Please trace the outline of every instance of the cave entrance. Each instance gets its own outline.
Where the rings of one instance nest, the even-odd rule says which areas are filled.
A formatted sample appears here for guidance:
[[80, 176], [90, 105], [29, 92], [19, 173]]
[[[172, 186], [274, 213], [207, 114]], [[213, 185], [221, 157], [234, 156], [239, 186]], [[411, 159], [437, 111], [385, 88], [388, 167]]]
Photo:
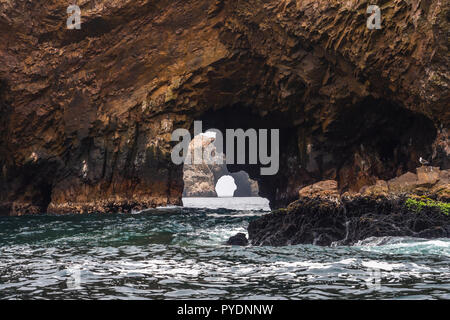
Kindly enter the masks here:
[[233, 197], [235, 192], [237, 188], [237, 186], [233, 177], [229, 175], [225, 175], [220, 178], [217, 183], [215, 189], [218, 197], [222, 198], [227, 197]]
[[[297, 129], [292, 121], [294, 117], [291, 111], [282, 112], [275, 110], [269, 113], [254, 107], [237, 103], [233, 105], [217, 109], [210, 109], [193, 116], [191, 118], [201, 121], [203, 132], [218, 130], [221, 134], [223, 141], [213, 141], [224, 148], [222, 150], [226, 158], [225, 170], [234, 178], [237, 188], [233, 197], [245, 197], [255, 189], [258, 196], [269, 200], [272, 209], [285, 205], [295, 200], [298, 196], [297, 185], [290, 185], [289, 180], [305, 179], [299, 175], [298, 167], [291, 164], [298, 162]], [[245, 138], [237, 137], [238, 130], [244, 133]], [[195, 122], [190, 127], [191, 135], [195, 130]], [[234, 131], [234, 135], [228, 135], [229, 131]], [[244, 159], [239, 160], [240, 155], [244, 155]], [[234, 156], [230, 162], [230, 153]]]
[[[226, 155], [216, 149], [216, 133], [208, 131], [207, 132], [199, 134], [194, 137], [189, 145], [189, 151], [192, 161], [183, 165], [183, 179], [184, 183], [183, 200], [183, 205], [187, 207], [224, 208], [238, 210], [245, 209], [266, 210], [270, 210], [269, 204], [269, 200], [259, 196], [259, 189], [258, 182], [250, 178], [249, 174], [243, 170], [232, 172], [229, 171], [225, 161], [218, 161], [218, 163], [213, 163], [210, 158], [205, 157], [205, 150], [209, 150], [207, 154], [216, 159], [225, 159]], [[200, 156], [201, 160], [196, 161]]]
[[[407, 172], [415, 172], [420, 156], [432, 160], [433, 165], [443, 166], [434, 160], [432, 145], [436, 137], [436, 130], [431, 120], [386, 100], [369, 97], [354, 105], [337, 108], [324, 125], [323, 120], [292, 112], [288, 109], [282, 112], [277, 110], [267, 113], [250, 106], [238, 104], [217, 109], [211, 109], [191, 115], [191, 119], [201, 120], [204, 132], [215, 129], [223, 133], [228, 129], [257, 130], [265, 129], [270, 130], [279, 129], [279, 171], [274, 175], [262, 175], [260, 169], [265, 166], [260, 163], [250, 164], [248, 157], [249, 144], [246, 140], [245, 153], [247, 158], [244, 164], [227, 164], [223, 167], [225, 173], [216, 176], [215, 184], [225, 174], [230, 175], [242, 172], [257, 182], [259, 196], [270, 200], [271, 209], [284, 207], [297, 199], [299, 190], [305, 186], [324, 180], [336, 180], [340, 192], [358, 193], [363, 187], [375, 184], [377, 180], [389, 180]], [[224, 153], [228, 155], [227, 135], [223, 136]], [[211, 183], [211, 197], [218, 197], [214, 185]], [[233, 176], [237, 186], [234, 198], [239, 190], [239, 184]], [[194, 130], [194, 122], [190, 128], [192, 134]], [[189, 183], [185, 176], [185, 185]], [[209, 171], [205, 166], [204, 171]]]

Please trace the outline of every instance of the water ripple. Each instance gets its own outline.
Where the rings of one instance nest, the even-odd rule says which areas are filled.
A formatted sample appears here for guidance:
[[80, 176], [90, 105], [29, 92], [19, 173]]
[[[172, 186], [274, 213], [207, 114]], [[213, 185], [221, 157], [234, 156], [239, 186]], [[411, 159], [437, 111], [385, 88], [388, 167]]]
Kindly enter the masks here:
[[113, 215], [14, 217], [0, 219], [0, 299], [174, 299], [340, 299], [381, 298], [450, 299], [450, 241], [446, 239], [429, 240], [405, 238], [380, 238], [368, 239], [350, 247], [321, 247], [310, 245], [279, 247], [230, 247], [223, 244], [233, 234], [245, 231], [249, 221], [263, 213], [259, 211], [236, 211], [217, 209], [172, 208], [156, 209], [130, 215], [119, 214]]

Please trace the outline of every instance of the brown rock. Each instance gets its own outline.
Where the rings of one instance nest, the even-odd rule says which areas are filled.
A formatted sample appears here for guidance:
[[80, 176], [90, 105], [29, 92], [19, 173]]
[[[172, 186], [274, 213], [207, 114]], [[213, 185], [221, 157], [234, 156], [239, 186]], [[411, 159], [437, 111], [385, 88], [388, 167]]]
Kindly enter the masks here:
[[433, 151], [432, 158], [433, 164], [438, 166], [442, 168], [450, 168], [450, 130], [444, 127], [443, 127], [438, 130], [436, 139], [432, 147]]
[[209, 169], [208, 165], [202, 164], [195, 165], [185, 165], [184, 173], [184, 177], [183, 179], [185, 183], [184, 195], [187, 197], [217, 197], [217, 194], [215, 190], [215, 182], [213, 173]]
[[440, 168], [438, 167], [427, 166], [424, 166], [417, 168], [418, 185], [422, 186], [423, 185], [434, 185], [440, 178]]
[[350, 199], [357, 197], [359, 197], [362, 195], [358, 192], [351, 191], [347, 191], [342, 194], [341, 193], [341, 198], [345, 198]]
[[336, 181], [334, 180], [325, 180], [303, 188], [299, 191], [299, 197], [339, 197], [338, 185]]
[[438, 184], [436, 185], [430, 190], [431, 194], [435, 196], [437, 200], [442, 201], [449, 202], [450, 200], [450, 183], [446, 183], [444, 184]]
[[[200, 0], [184, 1], [124, 0], [79, 2], [82, 12], [81, 30], [66, 30], [68, 0], [46, 1], [44, 5], [28, 5], [31, 1], [8, 0], [0, 2], [0, 209], [0, 214], [30, 212], [109, 211], [121, 205], [124, 209], [180, 203], [183, 190], [183, 167], [171, 162], [171, 131], [178, 128], [192, 129], [192, 121], [201, 119], [218, 128], [281, 128], [280, 171], [275, 177], [265, 177], [243, 165], [232, 169], [246, 171], [259, 182], [261, 195], [269, 198], [273, 206], [283, 206], [298, 197], [298, 187], [331, 178], [330, 172], [335, 172], [340, 186], [353, 191], [375, 182], [376, 177], [391, 177], [415, 168], [419, 154], [430, 159], [435, 150], [440, 168], [448, 169], [449, 85], [448, 40], [446, 34], [449, 28], [447, 3], [442, 1], [411, 1], [388, 0], [383, 2], [382, 30], [367, 30], [365, 5], [354, 2], [321, 0], [314, 1], [246, 0], [222, 1]], [[441, 135], [436, 138], [436, 130], [442, 123]]]
[[213, 165], [212, 164], [217, 156], [214, 151], [209, 149], [214, 139], [203, 135], [197, 135], [191, 142], [189, 146], [189, 151], [191, 158], [191, 164], [185, 164], [183, 172], [184, 188], [184, 196], [189, 197], [218, 197], [215, 188], [216, 183], [212, 169]]
[[191, 154], [192, 164], [185, 164], [183, 173], [184, 187], [183, 196], [188, 197], [218, 197], [215, 188], [218, 181], [222, 176], [228, 175], [232, 177], [237, 187], [234, 193], [234, 197], [250, 197], [258, 196], [259, 191], [258, 182], [249, 178], [249, 175], [244, 171], [230, 173], [225, 163], [225, 154], [217, 152], [216, 148], [214, 144], [215, 138], [208, 137], [203, 135], [197, 135], [191, 142], [189, 148], [189, 153]]
[[418, 183], [418, 179], [416, 174], [409, 172], [406, 173], [400, 176], [390, 180], [387, 182], [389, 190], [389, 192], [394, 193], [405, 193], [409, 192], [413, 190], [417, 187]]
[[251, 196], [254, 197], [258, 197], [259, 195], [259, 189], [258, 182], [254, 180], [251, 180], [250, 178], [250, 184]]
[[450, 169], [446, 169], [448, 170], [442, 170], [440, 171], [438, 184], [446, 184], [450, 183]]
[[437, 183], [432, 187], [431, 192], [432, 194], [436, 196], [437, 200], [450, 202], [450, 169], [446, 169], [448, 170], [441, 170], [439, 175], [439, 179]]
[[377, 180], [375, 185], [363, 187], [360, 191], [361, 195], [374, 196], [387, 196], [389, 191], [387, 182], [383, 180]]

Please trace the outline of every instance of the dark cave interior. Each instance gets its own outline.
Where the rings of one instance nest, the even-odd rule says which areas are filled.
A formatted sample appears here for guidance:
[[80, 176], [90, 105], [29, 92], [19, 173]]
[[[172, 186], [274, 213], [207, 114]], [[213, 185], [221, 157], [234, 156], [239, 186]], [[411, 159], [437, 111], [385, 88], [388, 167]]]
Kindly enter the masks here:
[[[276, 175], [266, 176], [260, 174], [261, 163], [250, 165], [248, 156], [249, 146], [246, 142], [246, 164], [227, 164], [228, 170], [232, 172], [246, 171], [252, 179], [258, 180], [260, 196], [268, 198], [273, 208], [287, 205], [296, 198], [300, 187], [325, 179], [337, 179], [341, 192], [348, 191], [358, 192], [362, 186], [372, 184], [378, 179], [388, 180], [408, 171], [415, 172], [420, 156], [431, 159], [433, 142], [436, 137], [436, 129], [432, 121], [426, 117], [381, 99], [368, 98], [356, 105], [337, 111], [338, 117], [332, 118], [327, 127], [305, 122], [300, 125], [295, 125], [297, 119], [295, 115], [289, 112], [274, 111], [263, 116], [256, 110], [248, 106], [238, 105], [207, 111], [192, 118], [202, 121], [204, 131], [214, 128], [224, 133], [228, 129], [273, 129], [280, 129], [280, 169]], [[226, 146], [226, 134], [224, 134], [224, 152], [227, 153]], [[443, 163], [432, 163], [439, 166]]]

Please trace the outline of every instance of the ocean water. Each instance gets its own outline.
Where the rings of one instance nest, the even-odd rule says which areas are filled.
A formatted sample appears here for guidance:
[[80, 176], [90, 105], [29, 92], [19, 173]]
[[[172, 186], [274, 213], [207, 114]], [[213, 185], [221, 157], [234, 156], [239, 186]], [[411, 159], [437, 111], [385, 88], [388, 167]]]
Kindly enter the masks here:
[[[303, 245], [280, 247], [233, 247], [223, 244], [227, 239], [238, 232], [245, 232], [249, 221], [265, 213], [263, 200], [250, 199], [239, 208], [242, 198], [227, 198], [208, 203], [209, 208], [197, 208], [205, 204], [205, 199], [186, 199], [184, 207], [159, 208], [133, 214], [42, 216], [0, 218], [0, 299], [386, 299], [450, 299], [450, 241], [446, 239], [377, 238], [367, 239], [354, 246], [330, 247]], [[223, 204], [234, 209], [222, 209]], [[253, 207], [248, 203], [256, 201]]]
[[257, 211], [270, 211], [269, 200], [264, 198], [258, 197], [238, 197], [234, 198], [226, 197], [218, 197], [216, 198], [183, 198], [183, 206], [190, 208], [200, 208], [219, 209], [221, 208], [233, 210], [241, 210], [246, 211], [250, 210]]

